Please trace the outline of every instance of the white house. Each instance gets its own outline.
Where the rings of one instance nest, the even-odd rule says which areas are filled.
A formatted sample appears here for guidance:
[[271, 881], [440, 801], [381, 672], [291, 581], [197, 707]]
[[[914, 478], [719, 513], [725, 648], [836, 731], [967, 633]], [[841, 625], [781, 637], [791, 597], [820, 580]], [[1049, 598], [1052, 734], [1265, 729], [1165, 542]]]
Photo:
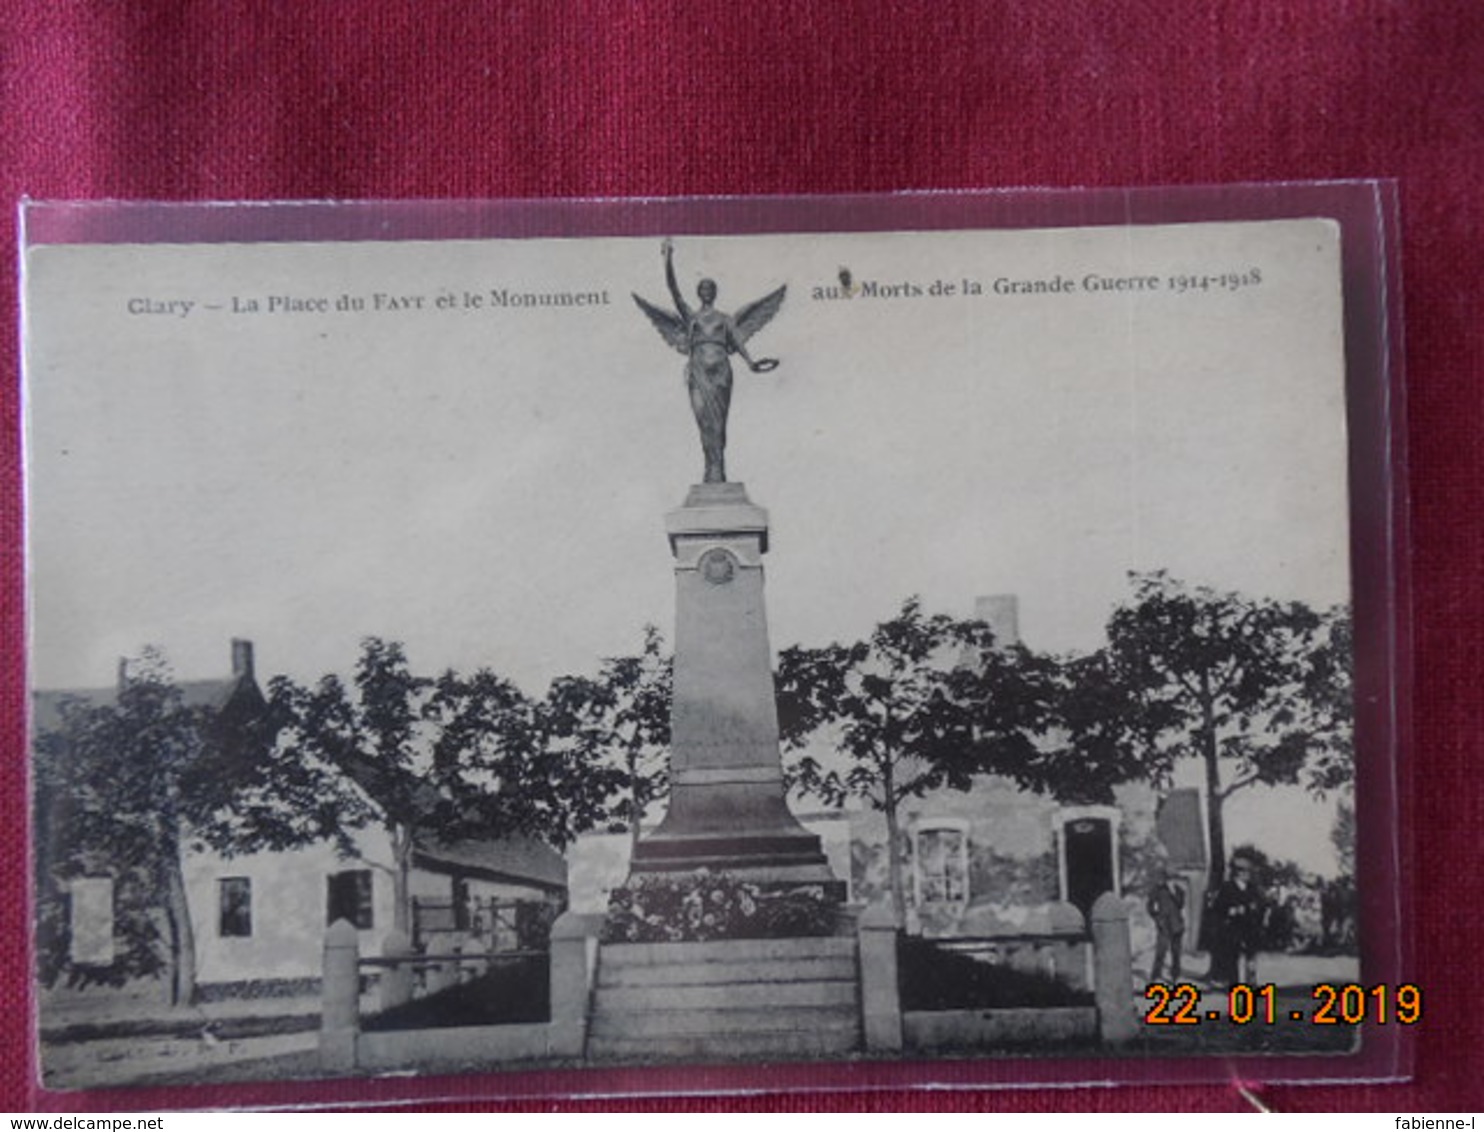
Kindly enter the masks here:
[[[362, 955], [378, 956], [394, 922], [394, 874], [389, 839], [384, 830], [370, 828], [357, 835], [359, 857], [341, 859], [329, 843], [283, 852], [265, 852], [227, 859], [213, 853], [188, 854], [183, 866], [196, 941], [199, 983], [205, 994], [221, 994], [240, 984], [268, 981], [293, 985], [318, 980], [324, 931], [330, 922], [344, 918], [359, 930]], [[513, 946], [514, 921], [490, 915], [493, 907], [504, 913], [516, 902], [559, 906], [566, 897], [566, 866], [560, 853], [530, 838], [498, 841], [464, 841], [451, 846], [432, 845], [416, 849], [409, 887], [414, 905], [414, 928], [421, 944], [443, 931], [482, 936], [504, 948]]]
[[[356, 834], [356, 856], [344, 859], [329, 842], [292, 850], [225, 856], [212, 851], [185, 850], [182, 869], [195, 945], [198, 989], [204, 996], [308, 990], [318, 983], [325, 928], [342, 917], [360, 929], [362, 955], [378, 955], [394, 921], [394, 865], [386, 830], [370, 827]], [[566, 901], [566, 863], [557, 851], [531, 838], [417, 844], [409, 883], [419, 938], [452, 931], [484, 938], [489, 946], [513, 947], [516, 924], [509, 907], [516, 902], [560, 907]], [[104, 857], [90, 876], [57, 877], [69, 889], [71, 957], [74, 964], [106, 966], [113, 962], [113, 882]], [[185, 704], [209, 708], [223, 718], [260, 711], [266, 703], [255, 679], [252, 642], [233, 640], [231, 674], [225, 678], [179, 683]], [[69, 699], [102, 705], [116, 700], [117, 688], [38, 691], [33, 694], [33, 735], [60, 725], [62, 704]], [[47, 846], [38, 844], [45, 871]]]

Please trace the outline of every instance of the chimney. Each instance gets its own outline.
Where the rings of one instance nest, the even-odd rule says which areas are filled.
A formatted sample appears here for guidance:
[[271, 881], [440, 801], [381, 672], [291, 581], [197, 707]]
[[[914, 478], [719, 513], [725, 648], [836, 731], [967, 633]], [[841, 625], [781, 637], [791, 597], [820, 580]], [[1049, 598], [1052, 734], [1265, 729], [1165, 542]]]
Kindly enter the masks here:
[[1018, 597], [1013, 594], [978, 596], [975, 601], [974, 617], [988, 624], [993, 632], [996, 646], [1000, 648], [1010, 648], [1020, 643], [1018, 620]]
[[119, 657], [117, 667], [116, 690], [121, 697], [127, 686], [129, 676], [128, 671], [128, 657]]
[[234, 637], [231, 642], [231, 650], [232, 674], [234, 678], [252, 680], [254, 676], [254, 666], [253, 645], [252, 641]]

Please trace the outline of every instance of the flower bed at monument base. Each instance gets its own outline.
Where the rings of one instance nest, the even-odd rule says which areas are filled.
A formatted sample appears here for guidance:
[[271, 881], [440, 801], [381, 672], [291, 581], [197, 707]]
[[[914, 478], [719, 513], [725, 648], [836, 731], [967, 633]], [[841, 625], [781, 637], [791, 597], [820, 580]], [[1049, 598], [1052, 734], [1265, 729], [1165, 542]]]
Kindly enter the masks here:
[[692, 873], [644, 875], [612, 891], [602, 939], [604, 943], [699, 942], [730, 939], [772, 939], [828, 936], [836, 931], [838, 905], [821, 885], [764, 885], [742, 881], [726, 874], [701, 870]]

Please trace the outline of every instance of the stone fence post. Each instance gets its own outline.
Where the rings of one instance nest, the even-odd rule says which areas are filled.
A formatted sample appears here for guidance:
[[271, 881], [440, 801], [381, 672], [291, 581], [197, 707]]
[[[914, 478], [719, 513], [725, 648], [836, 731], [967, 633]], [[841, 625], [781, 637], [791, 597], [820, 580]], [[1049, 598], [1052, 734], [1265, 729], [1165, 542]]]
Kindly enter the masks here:
[[460, 969], [462, 946], [459, 940], [435, 934], [427, 943], [425, 956], [430, 962], [426, 977], [427, 994], [432, 995], [457, 985], [460, 980]]
[[[384, 1011], [403, 1005], [413, 998], [414, 971], [410, 961], [386, 965], [382, 972], [380, 984], [380, 1009]], [[395, 929], [385, 937], [382, 946], [382, 956], [388, 959], [408, 959], [415, 953], [407, 934]]]
[[1078, 990], [1090, 990], [1092, 959], [1088, 925], [1082, 913], [1075, 905], [1065, 902], [1054, 902], [1047, 907], [1048, 934], [1052, 937], [1047, 946], [1048, 961], [1043, 969], [1045, 973], [1064, 980], [1071, 987]]
[[347, 920], [339, 919], [327, 930], [324, 940], [322, 974], [322, 1009], [319, 1045], [322, 1070], [342, 1072], [356, 1067], [356, 1046], [359, 1029], [359, 943], [357, 930]]
[[590, 918], [566, 911], [553, 923], [550, 933], [550, 996], [549, 1051], [552, 1056], [581, 1058], [585, 1051], [593, 964], [590, 960], [590, 952], [594, 952]]
[[859, 923], [860, 994], [865, 1045], [867, 1050], [895, 1051], [903, 1049], [903, 1028], [898, 979], [897, 926], [892, 905], [888, 902], [871, 905], [862, 913]]
[[1131, 1040], [1136, 1034], [1138, 1026], [1133, 999], [1131, 945], [1127, 910], [1122, 901], [1111, 892], [1105, 892], [1094, 903], [1090, 916], [1094, 963], [1094, 987], [1101, 1038], [1105, 1043], [1118, 1044]]

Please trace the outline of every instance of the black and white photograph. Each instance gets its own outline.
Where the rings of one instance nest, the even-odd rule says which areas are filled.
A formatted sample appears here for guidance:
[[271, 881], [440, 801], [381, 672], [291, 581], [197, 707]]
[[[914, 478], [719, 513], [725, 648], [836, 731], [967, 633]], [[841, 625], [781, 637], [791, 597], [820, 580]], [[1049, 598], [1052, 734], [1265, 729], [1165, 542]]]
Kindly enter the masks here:
[[354, 1077], [792, 1063], [1354, 1058], [1365, 1021], [1417, 1019], [1417, 988], [1374, 983], [1360, 963], [1346, 356], [1339, 225], [1303, 219], [1047, 228], [397, 240], [41, 244], [25, 254], [25, 350], [35, 989], [42, 1084], [52, 1090]]

